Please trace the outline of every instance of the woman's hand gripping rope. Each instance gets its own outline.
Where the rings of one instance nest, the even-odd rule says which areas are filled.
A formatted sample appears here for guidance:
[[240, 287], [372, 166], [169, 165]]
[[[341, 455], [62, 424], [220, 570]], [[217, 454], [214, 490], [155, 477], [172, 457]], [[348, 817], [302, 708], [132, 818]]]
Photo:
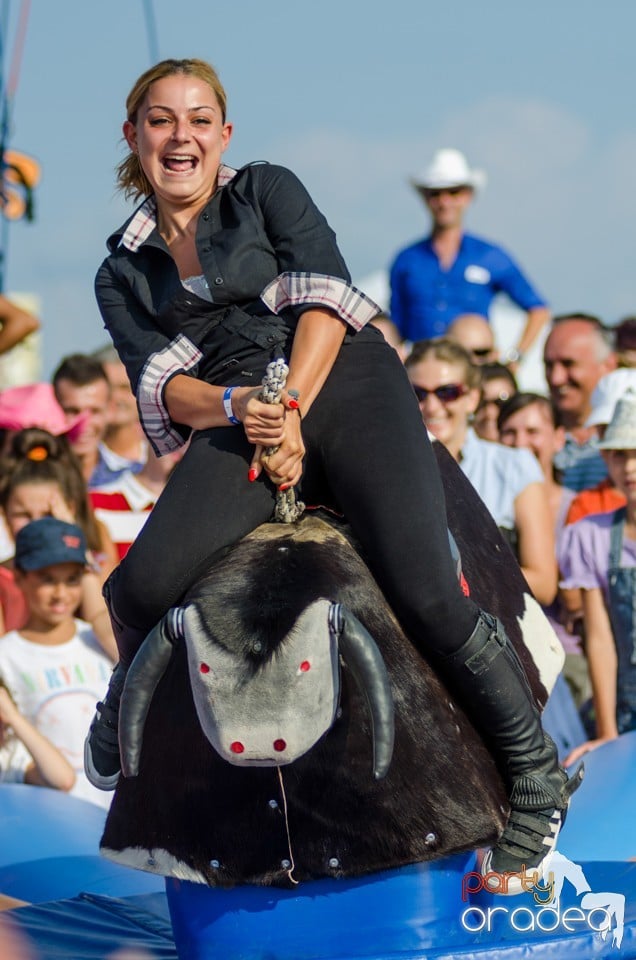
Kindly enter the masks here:
[[296, 499], [294, 488], [302, 476], [302, 464], [305, 452], [300, 425], [301, 421], [297, 391], [285, 392], [285, 385], [289, 369], [284, 360], [280, 359], [268, 364], [259, 398], [264, 403], [282, 403], [286, 411], [291, 411], [294, 415], [285, 417], [283, 441], [276, 446], [264, 447], [257, 445], [248, 476], [250, 481], [256, 480], [263, 468], [271, 480], [278, 487], [274, 515], [275, 521], [290, 523], [298, 519], [304, 511], [304, 504]]

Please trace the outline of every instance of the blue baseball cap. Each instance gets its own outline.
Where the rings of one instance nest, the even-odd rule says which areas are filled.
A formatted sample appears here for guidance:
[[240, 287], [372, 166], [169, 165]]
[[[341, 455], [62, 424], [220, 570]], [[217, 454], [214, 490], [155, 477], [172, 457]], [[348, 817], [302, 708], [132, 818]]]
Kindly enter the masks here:
[[84, 534], [80, 527], [51, 517], [45, 517], [30, 522], [19, 531], [16, 537], [14, 563], [17, 568], [24, 571], [39, 570], [51, 565], [65, 563], [74, 563], [86, 565], [86, 542]]

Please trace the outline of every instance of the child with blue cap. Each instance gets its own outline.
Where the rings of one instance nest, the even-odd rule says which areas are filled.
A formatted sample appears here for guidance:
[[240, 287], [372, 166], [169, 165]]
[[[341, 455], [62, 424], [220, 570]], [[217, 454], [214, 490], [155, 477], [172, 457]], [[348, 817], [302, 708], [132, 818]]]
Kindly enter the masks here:
[[27, 523], [17, 534], [14, 565], [16, 582], [24, 594], [29, 612], [24, 628], [11, 631], [0, 639], [0, 671], [11, 691], [20, 712], [54, 743], [75, 769], [76, 781], [71, 793], [107, 807], [103, 793], [94, 789], [86, 780], [83, 770], [83, 743], [93, 713], [94, 703], [108, 681], [112, 665], [100, 646], [89, 624], [75, 617], [81, 598], [81, 580], [87, 564], [85, 536], [79, 526], [49, 516]]

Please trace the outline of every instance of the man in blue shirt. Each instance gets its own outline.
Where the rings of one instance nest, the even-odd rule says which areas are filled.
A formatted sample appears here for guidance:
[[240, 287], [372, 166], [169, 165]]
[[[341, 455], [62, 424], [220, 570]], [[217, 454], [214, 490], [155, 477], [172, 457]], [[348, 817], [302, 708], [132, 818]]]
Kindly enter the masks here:
[[427, 170], [412, 182], [426, 203], [432, 218], [432, 232], [428, 237], [402, 250], [397, 256], [391, 268], [391, 318], [405, 339], [411, 341], [443, 335], [454, 318], [464, 314], [478, 314], [487, 318], [491, 301], [497, 293], [504, 292], [527, 313], [527, 320], [517, 346], [503, 360], [517, 365], [549, 318], [549, 311], [544, 300], [530, 284], [511, 257], [501, 248], [478, 237], [463, 232], [463, 218], [476, 190], [486, 184], [483, 171], [470, 169], [463, 154], [453, 149], [444, 149], [437, 152]]

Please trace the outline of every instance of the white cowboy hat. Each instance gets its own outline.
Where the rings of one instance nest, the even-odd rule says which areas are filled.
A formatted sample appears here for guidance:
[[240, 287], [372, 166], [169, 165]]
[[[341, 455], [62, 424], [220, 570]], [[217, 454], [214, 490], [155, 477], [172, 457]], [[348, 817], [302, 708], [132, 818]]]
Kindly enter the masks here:
[[437, 151], [428, 167], [421, 174], [410, 179], [411, 184], [418, 190], [427, 189], [440, 189], [466, 186], [475, 190], [485, 188], [487, 178], [484, 171], [470, 168], [464, 154], [458, 150], [450, 148], [445, 148]]
[[636, 389], [636, 369], [628, 368], [619, 368], [604, 375], [599, 380], [591, 395], [591, 412], [585, 423], [587, 427], [603, 424], [607, 425], [611, 422], [617, 404], [629, 388]]
[[629, 450], [636, 449], [636, 391], [629, 389], [617, 403], [613, 417], [607, 428], [604, 438], [599, 444], [599, 449], [614, 450]]

